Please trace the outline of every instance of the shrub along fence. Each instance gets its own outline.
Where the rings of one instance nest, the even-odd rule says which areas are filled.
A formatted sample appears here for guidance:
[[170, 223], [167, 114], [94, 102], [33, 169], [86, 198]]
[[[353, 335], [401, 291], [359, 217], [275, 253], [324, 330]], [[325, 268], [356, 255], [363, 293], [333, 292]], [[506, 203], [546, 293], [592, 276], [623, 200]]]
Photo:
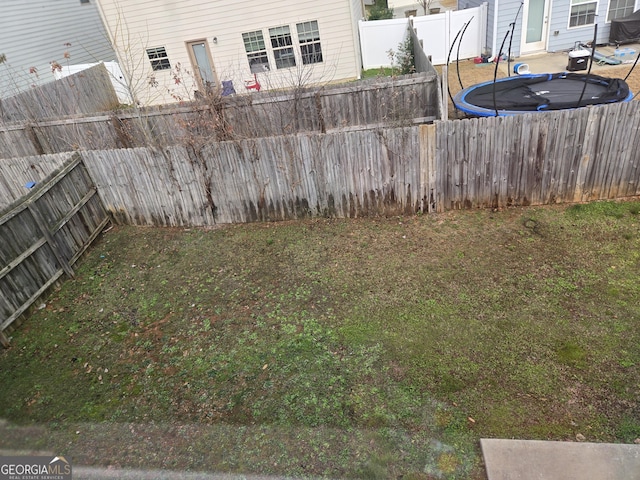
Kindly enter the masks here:
[[56, 153], [77, 149], [86, 150], [145, 147], [161, 147], [190, 144], [201, 145], [208, 142], [311, 132], [330, 133], [336, 131], [368, 129], [383, 126], [406, 126], [430, 122], [442, 117], [437, 74], [433, 73], [421, 73], [407, 76], [377, 78], [340, 85], [282, 91], [272, 91], [228, 97], [208, 97], [188, 105], [116, 111], [97, 114], [0, 125], [0, 157], [8, 157]]
[[18, 318], [51, 286], [64, 274], [73, 277], [73, 266], [80, 256], [110, 220], [104, 209], [88, 174], [78, 154], [67, 154], [69, 161], [19, 202], [0, 212], [0, 344], [7, 346], [8, 340], [3, 332]]

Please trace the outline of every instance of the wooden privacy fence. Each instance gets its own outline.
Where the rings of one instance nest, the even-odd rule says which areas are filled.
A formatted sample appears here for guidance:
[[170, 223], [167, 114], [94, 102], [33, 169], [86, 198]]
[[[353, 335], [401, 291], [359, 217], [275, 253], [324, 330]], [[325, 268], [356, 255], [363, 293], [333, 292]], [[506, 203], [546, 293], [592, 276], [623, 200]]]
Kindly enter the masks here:
[[423, 73], [400, 77], [377, 78], [341, 85], [327, 86], [317, 89], [300, 89], [286, 92], [271, 91], [248, 95], [208, 98], [188, 105], [102, 113], [89, 116], [77, 116], [0, 126], [0, 158], [63, 152], [71, 150], [96, 150], [143, 147], [163, 147], [175, 145], [200, 145], [218, 140], [233, 140], [309, 132], [333, 133], [337, 131], [358, 130], [384, 126], [406, 126], [434, 121], [442, 116], [437, 75]]
[[[109, 150], [67, 154], [65, 165], [52, 173], [30, 193], [0, 213], [0, 343], [8, 343], [3, 331], [64, 273], [72, 277], [74, 263], [112, 217], [118, 222], [135, 225], [190, 226], [291, 219], [313, 216], [349, 217], [439, 212], [451, 209], [535, 205], [640, 196], [640, 111], [640, 102], [501, 118], [447, 121], [422, 126], [354, 131], [326, 134], [314, 133], [212, 143], [198, 148], [187, 146]], [[39, 163], [32, 158], [0, 162], [0, 178], [21, 184], [26, 177], [20, 172], [37, 164], [41, 175], [61, 160], [54, 155]]]
[[351, 217], [367, 215], [414, 213], [420, 206], [421, 172], [416, 167], [420, 153], [416, 126], [377, 131], [372, 130], [326, 134], [304, 134], [210, 144], [199, 150], [183, 147], [160, 149], [146, 148], [83, 152], [85, 163], [107, 210], [120, 223], [143, 225], [210, 225], [222, 223], [280, 220], [313, 216]]
[[456, 121], [438, 122], [435, 128], [436, 202], [439, 211], [463, 208], [501, 207], [513, 205], [537, 205], [619, 198], [640, 195], [640, 137], [637, 133], [640, 127], [640, 102], [633, 102], [546, 113]]
[[181, 147], [84, 152], [86, 164], [106, 207], [118, 222], [143, 225], [208, 225], [220, 223], [290, 219], [311, 216], [332, 216], [345, 217], [443, 211], [453, 209], [535, 205], [640, 196], [640, 137], [636, 133], [640, 127], [640, 103], [629, 103], [504, 118], [491, 118], [437, 122], [433, 125], [325, 134], [305, 134], [210, 144], [200, 149]]
[[48, 118], [56, 118], [61, 116], [90, 113], [110, 110], [118, 106], [119, 102], [111, 81], [109, 73], [103, 63], [77, 73], [23, 92], [12, 97], [0, 99], [0, 123], [31, 122]]
[[118, 222], [139, 225], [181, 226], [300, 218], [313, 215], [347, 217], [412, 213], [417, 211], [440, 212], [452, 209], [535, 205], [640, 196], [640, 137], [636, 133], [640, 127], [640, 103], [630, 103], [510, 117], [446, 121], [415, 127], [392, 128], [322, 134], [314, 133], [211, 143], [201, 147], [187, 146], [90, 151], [82, 153], [88, 171], [106, 208]]
[[0, 341], [5, 347], [9, 343], [3, 332], [37, 300], [39, 296], [65, 273], [73, 277], [73, 265], [108, 222], [109, 218], [100, 201], [84, 166], [78, 154], [69, 155], [70, 159], [63, 168], [53, 173], [51, 177], [19, 202], [0, 212]]

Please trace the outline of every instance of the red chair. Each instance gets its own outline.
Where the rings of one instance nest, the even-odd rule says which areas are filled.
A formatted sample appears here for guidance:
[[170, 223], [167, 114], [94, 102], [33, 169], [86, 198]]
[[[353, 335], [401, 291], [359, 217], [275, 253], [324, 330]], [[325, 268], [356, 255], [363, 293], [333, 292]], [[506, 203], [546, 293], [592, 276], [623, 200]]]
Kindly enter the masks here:
[[257, 76], [254, 72], [254, 79], [252, 80], [245, 81], [245, 88], [248, 90], [255, 90], [259, 92], [261, 90], [261, 86], [258, 80], [257, 81]]

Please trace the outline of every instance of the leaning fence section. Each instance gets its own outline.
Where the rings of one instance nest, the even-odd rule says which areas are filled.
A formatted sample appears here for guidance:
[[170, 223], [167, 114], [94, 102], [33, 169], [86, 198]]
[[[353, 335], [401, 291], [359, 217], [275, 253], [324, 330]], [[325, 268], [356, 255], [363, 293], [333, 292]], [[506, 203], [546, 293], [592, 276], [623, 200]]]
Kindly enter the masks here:
[[76, 154], [60, 169], [28, 195], [0, 213], [0, 342], [6, 346], [9, 342], [3, 332], [19, 317], [51, 286], [63, 275], [74, 276], [73, 265], [108, 222], [109, 218], [100, 201], [80, 157]]

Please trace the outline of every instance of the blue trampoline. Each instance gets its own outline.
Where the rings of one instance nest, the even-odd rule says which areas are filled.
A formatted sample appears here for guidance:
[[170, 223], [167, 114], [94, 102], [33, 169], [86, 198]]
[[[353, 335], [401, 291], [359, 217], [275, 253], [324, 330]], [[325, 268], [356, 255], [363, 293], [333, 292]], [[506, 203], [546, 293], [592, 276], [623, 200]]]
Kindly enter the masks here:
[[486, 82], [469, 87], [459, 92], [453, 99], [455, 107], [468, 115], [479, 117], [497, 116], [508, 116], [526, 113], [578, 108], [586, 106], [630, 101], [634, 97], [626, 82], [621, 79], [615, 79], [581, 73], [530, 74], [504, 78]]

